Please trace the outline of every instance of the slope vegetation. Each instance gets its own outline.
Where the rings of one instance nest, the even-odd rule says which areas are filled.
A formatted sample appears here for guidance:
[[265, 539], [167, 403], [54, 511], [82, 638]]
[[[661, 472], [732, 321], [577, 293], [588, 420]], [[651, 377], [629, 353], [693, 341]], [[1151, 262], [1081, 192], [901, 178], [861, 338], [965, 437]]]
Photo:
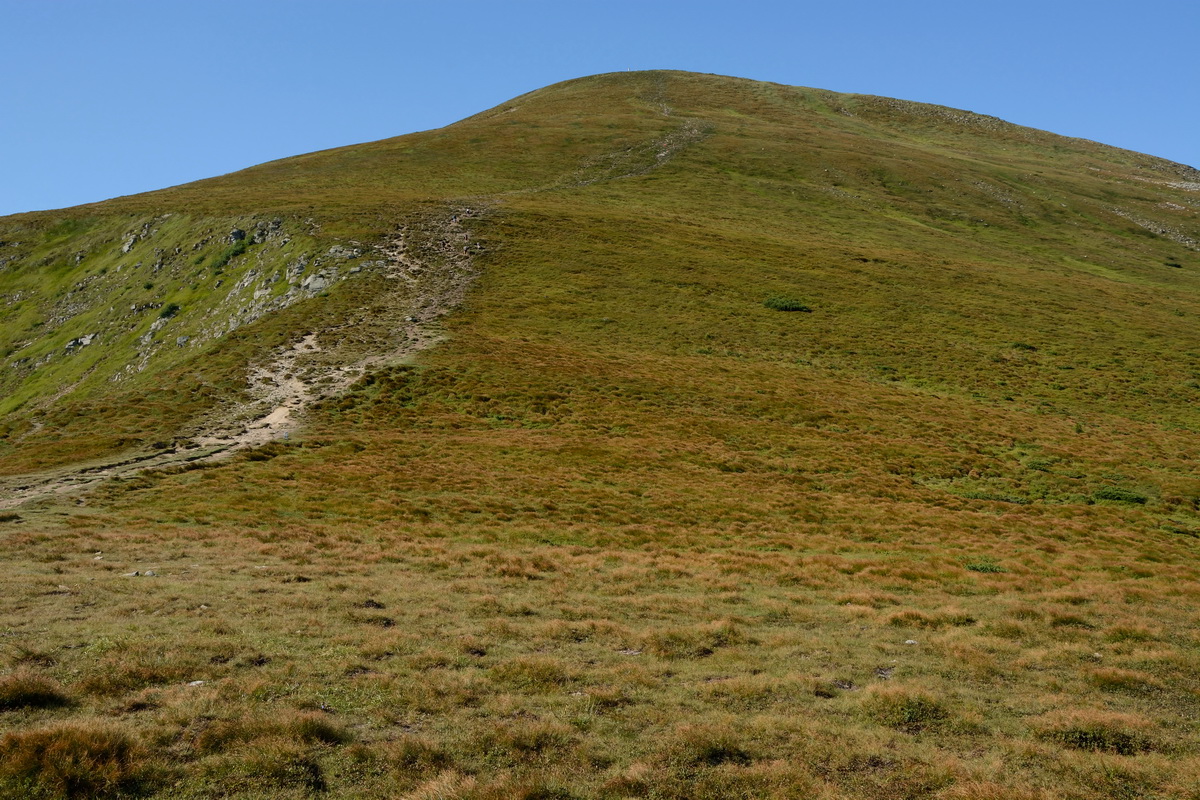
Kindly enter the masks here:
[[[910, 797], [979, 798], [1192, 797], [1200, 788], [1200, 640], [1196, 636], [1200, 483], [1194, 469], [1200, 420], [1200, 173], [1182, 165], [936, 106], [676, 72], [600, 75], [545, 88], [440, 130], [288, 159], [207, 181], [84, 207], [0, 219], [1, 473], [13, 506], [0, 525], [7, 587], [0, 608], [9, 671], [0, 680], [0, 793], [145, 792], [201, 797]], [[79, 751], [83, 776], [62, 776], [53, 747]]]

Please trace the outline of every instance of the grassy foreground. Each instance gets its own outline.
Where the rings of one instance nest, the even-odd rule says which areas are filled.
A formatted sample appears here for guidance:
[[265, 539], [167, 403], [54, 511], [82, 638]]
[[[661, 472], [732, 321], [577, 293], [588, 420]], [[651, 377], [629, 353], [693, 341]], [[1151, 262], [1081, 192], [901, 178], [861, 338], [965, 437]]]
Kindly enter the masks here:
[[[162, 471], [110, 484], [78, 504], [70, 497], [17, 508], [0, 521], [0, 797], [479, 798], [1200, 798], [1199, 484], [1197, 178], [1188, 168], [947, 109], [677, 72], [589, 78], [540, 91], [440, 131], [278, 162], [239, 174], [60, 214], [138, 220], [167, 212], [189, 216], [181, 243], [235, 219], [276, 217], [312, 258], [334, 244], [380, 242], [397, 222], [453, 202], [480, 205], [481, 276], [465, 306], [445, 322], [446, 341], [410, 363], [376, 371], [309, 413], [303, 433], [220, 463]], [[10, 474], [132, 445], [103, 439], [105, 426], [125, 419], [131, 438], [161, 436], [197, 410], [168, 402], [149, 427], [142, 391], [187, 391], [185, 379], [220, 388], [198, 405], [215, 409], [259, 352], [335, 324], [370, 293], [350, 279], [215, 340], [201, 356], [173, 350], [130, 380], [120, 401], [69, 362], [9, 414], [0, 464]], [[38, 260], [74, 269], [58, 217], [1, 220]], [[179, 317], [218, 305], [198, 290]]]

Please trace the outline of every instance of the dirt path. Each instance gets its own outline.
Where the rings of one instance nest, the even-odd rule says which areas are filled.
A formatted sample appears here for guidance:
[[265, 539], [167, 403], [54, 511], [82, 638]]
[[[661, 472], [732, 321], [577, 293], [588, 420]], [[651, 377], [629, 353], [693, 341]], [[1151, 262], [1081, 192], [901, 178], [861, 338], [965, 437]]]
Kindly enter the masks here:
[[403, 361], [443, 340], [437, 321], [462, 303], [478, 273], [473, 261], [481, 246], [472, 241], [469, 222], [487, 213], [486, 203], [474, 202], [408, 222], [378, 248], [386, 290], [339, 325], [308, 333], [249, 369], [247, 400], [235, 407], [220, 409], [181, 434], [184, 444], [156, 452], [134, 453], [61, 469], [0, 478], [0, 510], [13, 508], [43, 497], [79, 493], [110, 479], [130, 476], [145, 470], [225, 459], [243, 449], [290, 437], [302, 424], [304, 411], [315, 402], [341, 393], [367, 371]]

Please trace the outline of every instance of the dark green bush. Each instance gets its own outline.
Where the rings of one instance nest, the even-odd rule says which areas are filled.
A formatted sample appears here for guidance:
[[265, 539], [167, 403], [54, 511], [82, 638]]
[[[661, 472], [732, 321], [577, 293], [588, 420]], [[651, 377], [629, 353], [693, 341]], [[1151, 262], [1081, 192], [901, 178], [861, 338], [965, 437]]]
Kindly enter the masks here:
[[1148, 501], [1148, 497], [1136, 492], [1118, 487], [1107, 486], [1097, 489], [1092, 495], [1095, 500], [1104, 500], [1127, 503], [1138, 504], [1144, 504]]
[[764, 306], [772, 310], [792, 312], [812, 312], [811, 308], [797, 300], [778, 296], [773, 296], [764, 301]]
[[236, 242], [228, 247], [218, 255], [216, 260], [213, 264], [213, 269], [219, 270], [228, 264], [230, 260], [243, 254], [247, 249], [248, 245], [247, 241], [243, 239]]

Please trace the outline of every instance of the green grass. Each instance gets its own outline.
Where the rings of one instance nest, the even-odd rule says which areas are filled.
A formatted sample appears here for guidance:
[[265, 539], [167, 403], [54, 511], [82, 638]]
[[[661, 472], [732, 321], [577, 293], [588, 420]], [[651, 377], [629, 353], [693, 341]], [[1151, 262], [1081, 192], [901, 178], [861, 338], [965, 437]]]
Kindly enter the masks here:
[[[190, 350], [173, 342], [223, 318], [238, 282], [279, 293], [289, 264], [357, 241], [365, 253], [397, 230], [469, 205], [488, 210], [471, 224], [481, 275], [463, 307], [442, 322], [443, 343], [408, 363], [378, 369], [311, 412], [300, 434], [220, 464], [153, 472], [87, 495], [26, 506], [0, 531], [4, 686], [51, 687], [67, 704], [21, 702], [0, 713], [1, 748], [22, 758], [0, 775], [0, 793], [66, 794], [39, 741], [70, 750], [114, 791], [189, 797], [816, 797], [845, 798], [1188, 797], [1197, 791], [1197, 557], [1200, 487], [1195, 475], [1198, 258], [1177, 240], [1145, 234], [1131, 216], [1195, 232], [1193, 194], [1168, 184], [1191, 178], [1179, 165], [933, 106], [683, 73], [633, 73], [582, 79], [532, 93], [445, 129], [279, 161], [213, 180], [83, 208], [0, 219], [0, 235], [21, 257], [0, 271], [5, 359], [54, 357], [4, 384], [0, 470], [15, 475], [166, 438], [242, 397], [247, 366], [309, 331], [331, 336], [384, 295], [383, 277], [369, 270]], [[168, 346], [119, 382], [137, 342], [173, 303]], [[229, 257], [228, 231], [278, 219], [281, 233]], [[66, 357], [66, 343], [96, 329], [102, 338]], [[815, 313], [779, 313], [765, 298], [811, 308]], [[148, 221], [160, 231], [119, 251]]]

